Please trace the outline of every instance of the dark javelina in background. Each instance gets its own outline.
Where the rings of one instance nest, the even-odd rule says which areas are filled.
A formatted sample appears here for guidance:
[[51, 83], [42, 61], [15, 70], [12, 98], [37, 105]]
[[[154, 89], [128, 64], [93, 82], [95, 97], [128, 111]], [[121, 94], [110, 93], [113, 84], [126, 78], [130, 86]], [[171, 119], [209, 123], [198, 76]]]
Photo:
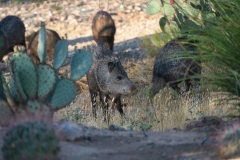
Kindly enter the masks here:
[[92, 31], [94, 39], [98, 45], [101, 43], [102, 43], [106, 46], [110, 48], [111, 51], [113, 51], [114, 40], [114, 36], [116, 31], [116, 29], [114, 21], [109, 13], [105, 11], [98, 11], [94, 17], [92, 24]]
[[[99, 92], [100, 100], [101, 104], [103, 108], [104, 121], [106, 121], [106, 113], [108, 117], [108, 100], [112, 100], [112, 104], [114, 108], [116, 106], [121, 115], [124, 115], [121, 102], [121, 95], [127, 95], [132, 93], [136, 91], [136, 87], [133, 84], [129, 79], [117, 55], [113, 54], [111, 50], [103, 45], [99, 45], [94, 48], [94, 50], [93, 54], [94, 60], [93, 64], [90, 70], [87, 74], [87, 78], [90, 94], [91, 95], [92, 107], [93, 116], [96, 118], [96, 97]], [[108, 120], [109, 122], [109, 117]]]
[[[188, 91], [191, 86], [193, 86], [192, 80], [199, 82], [200, 80], [199, 78], [193, 77], [196, 74], [201, 74], [201, 67], [199, 63], [191, 59], [179, 59], [176, 54], [181, 54], [181, 52], [185, 53], [185, 50], [191, 52], [196, 52], [196, 47], [193, 46], [189, 44], [180, 44], [179, 42], [180, 38], [179, 40], [173, 40], [167, 43], [160, 51], [156, 57], [155, 60], [153, 71], [153, 77], [152, 81], [153, 85], [153, 91], [154, 95], [159, 92], [160, 88], [164, 85], [161, 83], [168, 83], [170, 87], [177, 91], [180, 95], [181, 94], [181, 90], [178, 86], [178, 84], [185, 80], [186, 86], [186, 90], [184, 91]], [[175, 55], [173, 54], [176, 53]]]
[[21, 19], [19, 17], [10, 15], [8, 16], [7, 16], [0, 21], [0, 59], [2, 62], [3, 57], [8, 54], [8, 53], [13, 51], [13, 47], [16, 45], [22, 45], [26, 47], [25, 40], [25, 26]]
[[[46, 30], [46, 51], [47, 57], [49, 60], [53, 60], [54, 53], [55, 47], [55, 46], [60, 39], [61, 39], [57, 32], [53, 30], [47, 29]], [[34, 32], [25, 38], [27, 39], [25, 40], [29, 41], [28, 48], [28, 53], [34, 61], [35, 63], [39, 63], [38, 52], [38, 47], [39, 31], [35, 32]]]

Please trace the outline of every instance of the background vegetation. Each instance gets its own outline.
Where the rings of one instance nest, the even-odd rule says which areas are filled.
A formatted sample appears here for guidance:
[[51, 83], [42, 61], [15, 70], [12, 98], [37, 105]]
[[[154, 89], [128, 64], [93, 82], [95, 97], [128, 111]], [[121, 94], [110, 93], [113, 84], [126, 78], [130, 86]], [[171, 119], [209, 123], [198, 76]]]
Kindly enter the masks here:
[[[144, 37], [141, 45], [146, 52], [147, 58], [140, 62], [129, 62], [124, 65], [131, 80], [138, 85], [139, 91], [131, 97], [124, 97], [126, 119], [121, 119], [119, 113], [112, 114], [110, 122], [120, 126], [127, 127], [138, 130], [141, 129], [148, 129], [156, 131], [163, 131], [174, 127], [183, 128], [185, 124], [202, 116], [213, 115], [228, 119], [232, 116], [239, 116], [239, 61], [240, 57], [239, 46], [239, 23], [239, 7], [240, 3], [236, 0], [230, 1], [222, 1], [212, 0], [210, 6], [207, 1], [185, 1], [192, 7], [190, 2], [194, 2], [195, 6], [199, 12], [199, 16], [192, 17], [188, 13], [189, 20], [199, 26], [196, 28], [188, 26], [188, 32], [180, 26], [173, 26], [181, 28], [178, 30], [164, 29], [170, 32], [157, 33], [151, 37]], [[155, 97], [151, 97], [150, 93], [153, 63], [155, 56], [163, 45], [169, 40], [180, 36], [187, 36], [189, 40], [194, 40], [194, 45], [198, 46], [199, 55], [193, 57], [191, 54], [181, 55], [185, 58], [201, 59], [203, 68], [201, 86], [195, 93], [187, 93], [183, 96], [180, 96], [170, 88], [166, 87], [159, 92]], [[91, 115], [90, 97], [88, 91], [83, 91], [81, 100], [56, 113], [54, 118], [65, 118], [82, 123], [95, 126], [101, 128], [107, 127], [102, 120], [102, 111], [98, 109], [98, 121], [92, 120]], [[184, 15], [184, 7], [179, 6], [178, 11]], [[211, 10], [205, 9], [211, 6]], [[163, 27], [171, 27], [170, 25]], [[161, 8], [161, 3], [158, 2]], [[161, 9], [156, 11], [161, 12]], [[188, 41], [183, 43], [190, 43]]]

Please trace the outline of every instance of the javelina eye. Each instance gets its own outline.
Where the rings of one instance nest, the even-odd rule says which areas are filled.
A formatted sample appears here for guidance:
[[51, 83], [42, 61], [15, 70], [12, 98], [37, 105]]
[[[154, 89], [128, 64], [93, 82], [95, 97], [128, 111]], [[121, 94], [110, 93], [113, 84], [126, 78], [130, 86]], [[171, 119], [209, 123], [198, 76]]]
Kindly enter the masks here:
[[121, 80], [123, 78], [121, 76], [117, 76], [117, 80]]

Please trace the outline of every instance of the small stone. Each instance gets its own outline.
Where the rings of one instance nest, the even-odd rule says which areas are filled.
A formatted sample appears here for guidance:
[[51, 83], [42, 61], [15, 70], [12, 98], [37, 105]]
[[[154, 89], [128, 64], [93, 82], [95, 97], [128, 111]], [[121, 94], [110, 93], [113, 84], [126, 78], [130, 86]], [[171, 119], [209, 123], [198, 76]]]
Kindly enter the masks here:
[[129, 10], [132, 10], [133, 8], [133, 6], [127, 6], [128, 11]]
[[131, 13], [131, 10], [125, 10], [125, 13]]
[[155, 143], [151, 140], [149, 140], [149, 142], [148, 140], [146, 144], [149, 145], [153, 145]]
[[138, 7], [133, 8], [137, 11], [141, 11], [142, 9], [139, 7]]
[[83, 134], [83, 130], [77, 123], [69, 122], [65, 122], [59, 126], [57, 130], [57, 134], [59, 135], [60, 139], [70, 141], [75, 141], [80, 139], [84, 139], [85, 137], [84, 132]]

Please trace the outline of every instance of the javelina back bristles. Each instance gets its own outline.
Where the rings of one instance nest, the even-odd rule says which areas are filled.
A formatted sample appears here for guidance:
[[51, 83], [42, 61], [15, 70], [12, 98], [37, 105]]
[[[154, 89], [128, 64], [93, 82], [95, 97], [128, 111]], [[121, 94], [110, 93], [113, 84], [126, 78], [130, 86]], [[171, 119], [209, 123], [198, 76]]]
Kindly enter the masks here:
[[[129, 79], [126, 72], [123, 67], [117, 55], [113, 54], [111, 50], [103, 45], [99, 45], [94, 48], [93, 57], [94, 57], [94, 61], [92, 66], [90, 70], [87, 74], [87, 78], [92, 104], [92, 110], [94, 118], [96, 118], [96, 98], [99, 93], [101, 103], [103, 108], [104, 121], [106, 121], [106, 116], [108, 116], [109, 99], [113, 101], [113, 105], [114, 107], [115, 105], [119, 112], [122, 116], [124, 115], [121, 102], [121, 95], [127, 95], [132, 93], [136, 91], [136, 87], [133, 84]], [[109, 122], [109, 117], [108, 120]]]
[[0, 60], [2, 60], [2, 58], [10, 52], [12, 52], [15, 45], [22, 45], [25, 47], [26, 47], [25, 40], [25, 32], [26, 30], [24, 24], [20, 18], [16, 16], [10, 15], [8, 15], [0, 21]]
[[109, 13], [105, 11], [98, 11], [94, 17], [92, 24], [92, 31], [94, 39], [98, 45], [103, 44], [107, 47], [109, 47], [112, 52], [113, 50], [114, 41], [114, 37], [116, 30], [116, 29], [114, 21]]
[[173, 40], [169, 42], [162, 48], [158, 54], [155, 59], [153, 71], [153, 76], [152, 80], [153, 86], [153, 93], [154, 95], [159, 92], [160, 88], [165, 84], [162, 83], [166, 83], [180, 94], [181, 94], [182, 90], [177, 85], [183, 81], [185, 81], [186, 85], [186, 90], [184, 91], [188, 91], [193, 84], [191, 81], [192, 80], [199, 82], [201, 80], [195, 76], [193, 75], [201, 73], [201, 69], [200, 62], [195, 61], [191, 59], [181, 58], [177, 56], [182, 52], [188, 51], [192, 51], [196, 52], [196, 48], [192, 45], [188, 44], [180, 44], [180, 39], [176, 40]]
[[[47, 29], [46, 30], [46, 51], [47, 57], [49, 60], [53, 60], [54, 53], [55, 47], [55, 46], [60, 39], [61, 39], [57, 32], [53, 30]], [[25, 38], [27, 39], [25, 40], [29, 41], [28, 48], [28, 53], [32, 59], [33, 59], [35, 63], [39, 63], [38, 52], [38, 47], [39, 31], [35, 32], [34, 32]]]

